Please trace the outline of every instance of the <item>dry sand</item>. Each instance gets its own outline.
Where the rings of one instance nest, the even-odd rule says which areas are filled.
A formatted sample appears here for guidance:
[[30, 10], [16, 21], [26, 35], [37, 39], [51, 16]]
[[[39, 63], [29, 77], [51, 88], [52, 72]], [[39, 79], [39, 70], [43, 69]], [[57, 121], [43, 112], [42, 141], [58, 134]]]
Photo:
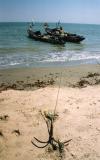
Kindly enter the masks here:
[[[22, 71], [16, 73], [11, 70], [2, 70], [0, 76], [2, 77], [0, 82], [1, 86], [0, 99], [0, 160], [60, 160], [59, 153], [56, 151], [52, 151], [48, 150], [48, 147], [43, 149], [39, 149], [32, 145], [31, 141], [34, 136], [44, 141], [48, 139], [48, 135], [46, 125], [39, 111], [53, 111], [55, 107], [58, 90], [59, 79], [60, 77], [60, 73], [62, 72], [61, 86], [58, 99], [57, 110], [59, 116], [54, 125], [54, 137], [63, 141], [67, 140], [72, 139], [67, 147], [65, 147], [65, 151], [63, 159], [68, 160], [100, 160], [100, 85], [94, 85], [100, 78], [99, 74], [88, 77], [88, 72], [96, 73], [100, 73], [99, 66], [82, 66], [74, 68], [74, 67], [66, 69], [54, 69], [50, 70], [45, 69], [41, 69], [41, 75], [38, 68], [38, 73], [31, 69], [31, 71], [27, 69], [23, 72], [23, 76], [20, 76]], [[34, 71], [34, 75], [35, 73], [34, 82], [38, 80], [45, 82], [45, 83], [52, 78], [56, 82], [53, 84], [47, 84], [43, 86], [26, 87], [26, 89], [24, 84], [24, 90], [20, 90], [18, 85], [12, 89], [11, 87], [5, 88], [1, 87], [3, 82], [5, 86], [10, 85], [10, 79], [12, 79], [12, 84], [22, 80], [27, 84], [25, 77], [30, 77]], [[90, 83], [86, 83], [80, 87], [76, 85], [75, 88], [71, 88], [76, 84], [81, 80], [79, 79], [84, 77]], [[32, 77], [28, 79], [28, 84], [32, 82]], [[54, 74], [58, 72], [59, 74]]]

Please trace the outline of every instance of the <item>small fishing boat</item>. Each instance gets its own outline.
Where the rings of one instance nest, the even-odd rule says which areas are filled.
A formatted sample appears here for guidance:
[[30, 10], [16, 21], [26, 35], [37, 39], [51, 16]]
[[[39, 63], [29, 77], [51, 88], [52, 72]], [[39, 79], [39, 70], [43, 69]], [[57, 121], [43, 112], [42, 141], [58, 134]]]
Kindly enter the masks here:
[[54, 44], [58, 44], [63, 45], [66, 43], [64, 39], [59, 36], [52, 35], [46, 34], [42, 34], [40, 33], [42, 32], [38, 31], [35, 32], [30, 29], [27, 30], [28, 34], [28, 37], [37, 41], [46, 42]]
[[68, 42], [79, 43], [85, 39], [84, 37], [79, 35], [70, 33], [64, 32], [62, 27], [50, 29], [51, 28], [46, 27], [45, 30], [48, 35], [52, 35], [61, 37], [64, 41]]

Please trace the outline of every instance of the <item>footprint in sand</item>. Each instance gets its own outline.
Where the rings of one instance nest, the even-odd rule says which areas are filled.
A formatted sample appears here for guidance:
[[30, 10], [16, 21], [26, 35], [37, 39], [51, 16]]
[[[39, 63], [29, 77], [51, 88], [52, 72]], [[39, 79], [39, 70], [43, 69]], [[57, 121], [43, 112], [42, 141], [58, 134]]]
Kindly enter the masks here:
[[13, 130], [12, 133], [14, 133], [16, 136], [20, 136], [21, 134], [19, 130], [20, 129], [16, 130]]
[[2, 115], [4, 116], [0, 116], [0, 120], [6, 121], [7, 119], [8, 121], [9, 116], [7, 115]]
[[71, 112], [67, 109], [64, 109], [63, 113], [65, 114], [69, 114]]
[[3, 133], [2, 132], [1, 130], [0, 132], [0, 137], [4, 137]]

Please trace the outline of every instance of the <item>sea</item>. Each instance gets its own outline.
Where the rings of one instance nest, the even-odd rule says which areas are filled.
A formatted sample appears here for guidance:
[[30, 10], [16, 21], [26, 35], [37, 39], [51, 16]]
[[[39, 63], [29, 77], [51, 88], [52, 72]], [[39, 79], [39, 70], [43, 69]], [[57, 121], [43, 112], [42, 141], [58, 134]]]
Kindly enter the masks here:
[[[73, 66], [83, 64], [95, 64], [100, 63], [100, 25], [90, 24], [78, 24], [62, 23], [61, 25], [64, 29], [66, 32], [73, 33], [84, 36], [85, 40], [78, 44], [67, 42], [64, 46], [60, 45], [56, 45], [43, 42], [36, 41], [28, 38], [27, 30], [29, 27], [30, 22], [3, 22], [5, 23], [0, 23], [0, 69], [12, 68], [31, 67], [54, 67]], [[36, 30], [41, 30], [42, 33], [46, 32], [44, 30], [43, 23], [40, 23], [36, 22], [33, 27], [33, 30], [38, 31]], [[51, 28], [55, 28], [56, 27], [56, 23], [49, 23], [49, 27]]]

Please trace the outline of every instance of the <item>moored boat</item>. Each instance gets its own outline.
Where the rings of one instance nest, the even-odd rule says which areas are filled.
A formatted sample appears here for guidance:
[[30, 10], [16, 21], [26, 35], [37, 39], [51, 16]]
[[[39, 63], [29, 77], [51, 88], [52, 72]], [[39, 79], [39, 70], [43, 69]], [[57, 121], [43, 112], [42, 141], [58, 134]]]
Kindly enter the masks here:
[[65, 40], [58, 36], [51, 35], [47, 34], [42, 34], [40, 33], [42, 32], [38, 31], [35, 32], [29, 29], [27, 30], [29, 38], [31, 38], [38, 41], [52, 43], [53, 44], [57, 44], [64, 45], [66, 43]]
[[58, 36], [62, 38], [64, 41], [68, 42], [79, 43], [85, 39], [85, 37], [75, 34], [65, 32], [62, 27], [50, 29], [51, 28], [46, 27], [45, 30], [47, 34], [52, 35]]
[[38, 41], [46, 42], [54, 44], [58, 44], [63, 45], [67, 42], [79, 43], [85, 39], [85, 37], [83, 37], [83, 36], [71, 33], [65, 32], [59, 22], [58, 26], [55, 27], [57, 28], [51, 28], [53, 29], [49, 28], [49, 27], [47, 23], [44, 24], [45, 33], [42, 34], [40, 31], [34, 31], [32, 27], [33, 25], [33, 24], [31, 25], [30, 23], [30, 26], [27, 32], [28, 32], [28, 33], [29, 38], [31, 38]]

